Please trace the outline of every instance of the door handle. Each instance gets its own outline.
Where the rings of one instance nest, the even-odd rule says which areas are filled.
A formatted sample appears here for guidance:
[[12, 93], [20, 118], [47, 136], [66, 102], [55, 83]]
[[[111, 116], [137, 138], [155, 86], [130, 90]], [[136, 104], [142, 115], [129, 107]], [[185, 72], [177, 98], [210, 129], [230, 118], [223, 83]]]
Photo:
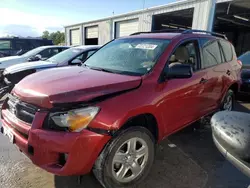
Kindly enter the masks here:
[[230, 76], [231, 72], [230, 70], [227, 70], [226, 74]]
[[201, 78], [200, 83], [201, 84], [206, 83], [208, 80], [204, 78]]

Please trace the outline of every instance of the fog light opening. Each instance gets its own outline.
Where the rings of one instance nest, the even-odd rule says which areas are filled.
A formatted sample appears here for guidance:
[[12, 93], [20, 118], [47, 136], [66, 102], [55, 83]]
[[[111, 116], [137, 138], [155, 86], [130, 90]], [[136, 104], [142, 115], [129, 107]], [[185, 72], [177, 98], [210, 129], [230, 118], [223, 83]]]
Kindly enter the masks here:
[[60, 153], [59, 156], [59, 164], [63, 166], [66, 164], [68, 158], [68, 154], [66, 153]]

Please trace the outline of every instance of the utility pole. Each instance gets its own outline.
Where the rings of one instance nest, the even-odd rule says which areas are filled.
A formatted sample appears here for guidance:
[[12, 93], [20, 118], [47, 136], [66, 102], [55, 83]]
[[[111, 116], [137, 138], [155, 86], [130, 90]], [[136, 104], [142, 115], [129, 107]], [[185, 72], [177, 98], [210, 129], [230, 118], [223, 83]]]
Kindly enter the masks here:
[[141, 0], [143, 1], [143, 11], [145, 8], [145, 0]]

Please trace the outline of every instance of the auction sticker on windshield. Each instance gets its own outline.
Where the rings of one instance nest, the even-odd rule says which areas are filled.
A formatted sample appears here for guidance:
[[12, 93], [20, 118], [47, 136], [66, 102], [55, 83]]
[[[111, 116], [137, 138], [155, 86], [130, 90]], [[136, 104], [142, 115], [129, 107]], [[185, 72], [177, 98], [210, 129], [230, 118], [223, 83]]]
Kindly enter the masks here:
[[141, 49], [154, 50], [157, 46], [158, 45], [150, 44], [138, 44], [135, 48]]

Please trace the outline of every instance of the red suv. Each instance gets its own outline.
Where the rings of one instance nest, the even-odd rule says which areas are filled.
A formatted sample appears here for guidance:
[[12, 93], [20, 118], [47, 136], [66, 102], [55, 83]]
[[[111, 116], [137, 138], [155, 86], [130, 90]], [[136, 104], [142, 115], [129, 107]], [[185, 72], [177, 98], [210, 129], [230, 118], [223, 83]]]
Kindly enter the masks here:
[[184, 32], [170, 33], [138, 33], [131, 36], [114, 40], [107, 44], [87, 59], [83, 65], [78, 67], [69, 67], [46, 70], [30, 75], [17, 84], [2, 106], [2, 132], [8, 136], [35, 164], [51, 173], [59, 175], [80, 175], [88, 173], [92, 170], [102, 185], [106, 187], [127, 187], [139, 182], [148, 175], [154, 160], [155, 144], [177, 131], [207, 115], [219, 110], [232, 110], [234, 106], [234, 96], [239, 87], [241, 65], [238, 63], [233, 46], [226, 40], [217, 34], [200, 31], [189, 30]]

